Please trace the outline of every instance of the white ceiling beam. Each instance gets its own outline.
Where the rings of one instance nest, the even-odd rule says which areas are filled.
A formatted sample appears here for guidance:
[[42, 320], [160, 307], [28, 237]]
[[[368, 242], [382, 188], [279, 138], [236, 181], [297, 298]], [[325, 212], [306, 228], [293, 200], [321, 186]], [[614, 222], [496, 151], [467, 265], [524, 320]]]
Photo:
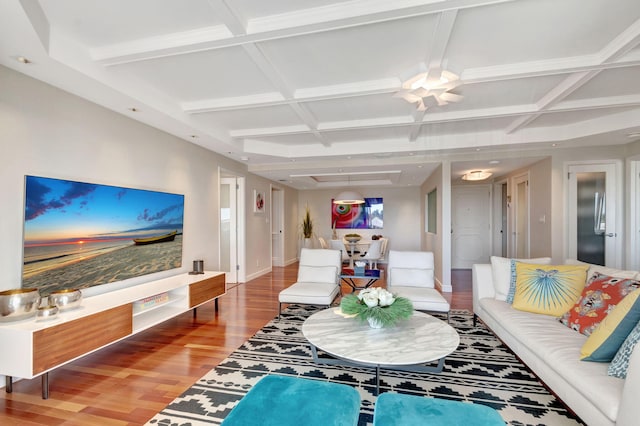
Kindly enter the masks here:
[[541, 115], [547, 109], [568, 96], [596, 76], [601, 71], [598, 70], [576, 73], [570, 75], [544, 95], [536, 104], [537, 113], [532, 114], [519, 117], [510, 124], [504, 131], [508, 134], [513, 133], [528, 125]]
[[223, 21], [231, 26], [222, 25], [119, 43], [90, 49], [90, 57], [104, 65], [114, 65], [206, 50], [219, 49], [250, 43], [258, 43], [274, 39], [296, 37], [307, 34], [329, 31], [345, 28], [442, 12], [455, 9], [479, 7], [498, 3], [509, 2], [517, 0], [395, 0], [391, 3], [387, 0], [352, 0], [331, 5], [297, 11], [250, 20], [246, 25], [248, 32], [244, 34], [236, 34], [244, 25], [236, 20], [235, 15], [228, 5], [219, 5], [222, 9], [227, 8], [229, 13], [223, 14]]
[[[569, 76], [552, 89], [536, 103], [540, 112], [532, 115], [519, 117], [506, 128], [506, 133], [511, 134], [523, 128], [540, 116], [543, 111], [548, 109], [587, 83], [602, 71], [602, 68], [588, 71], [577, 72]], [[604, 47], [597, 55], [600, 66], [608, 62], [621, 58], [640, 43], [640, 19], [638, 19]]]
[[[427, 79], [431, 78], [435, 78], [439, 79], [443, 68], [443, 63], [444, 57], [454, 26], [458, 11], [455, 9], [441, 12], [438, 21], [434, 31], [433, 37], [431, 38], [432, 42], [428, 49], [427, 57], [425, 61], [428, 65], [427, 70]], [[420, 111], [416, 108], [414, 111], [414, 123], [409, 132], [409, 141], [414, 142], [420, 133], [423, 119], [426, 111]], [[437, 72], [437, 76], [432, 74]]]
[[[292, 99], [293, 93], [284, 80], [274, 65], [268, 59], [262, 50], [256, 44], [245, 44], [241, 45], [263, 74], [282, 95], [285, 99]], [[326, 139], [320, 133], [316, 131], [318, 125], [317, 120], [309, 110], [304, 106], [296, 102], [291, 101], [289, 105], [302, 122], [311, 129], [311, 132], [323, 145], [328, 146]]]
[[[512, 106], [450, 112], [440, 112], [429, 114], [424, 114], [421, 124], [436, 124], [461, 121], [495, 119], [509, 117], [527, 117], [540, 111], [538, 104], [524, 104]], [[640, 95], [627, 95], [610, 97], [560, 102], [541, 113], [558, 113], [582, 110], [621, 108], [626, 107], [640, 107]], [[351, 120], [319, 123], [317, 130], [322, 132], [348, 130], [355, 130], [375, 127], [382, 128], [387, 127], [410, 126], [411, 132], [417, 125], [412, 117], [406, 116], [364, 120]], [[288, 126], [283, 127], [244, 129], [229, 132], [232, 137], [243, 138], [258, 138], [262, 136], [273, 136], [312, 133], [313, 129], [303, 126]]]
[[248, 22], [243, 22], [227, 1], [223, 0], [208, 0], [208, 3], [212, 9], [215, 16], [221, 20], [231, 33], [234, 36], [238, 36], [245, 35], [247, 32], [246, 27]]

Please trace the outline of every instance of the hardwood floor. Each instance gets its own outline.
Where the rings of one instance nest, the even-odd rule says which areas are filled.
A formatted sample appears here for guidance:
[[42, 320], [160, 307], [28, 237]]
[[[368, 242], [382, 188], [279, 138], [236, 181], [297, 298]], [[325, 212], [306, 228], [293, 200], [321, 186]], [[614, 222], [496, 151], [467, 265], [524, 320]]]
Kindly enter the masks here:
[[[230, 286], [224, 296], [219, 299], [219, 311], [215, 313], [213, 301], [198, 308], [196, 317], [189, 312], [167, 321], [144, 332], [75, 361], [50, 373], [50, 397], [47, 401], [40, 398], [40, 378], [15, 382], [11, 395], [0, 389], [0, 424], [25, 425], [136, 425], [143, 424], [196, 381], [219, 363], [276, 315], [278, 308], [277, 297], [279, 292], [294, 282], [297, 274], [297, 264], [282, 268], [274, 268], [273, 272], [244, 284]], [[471, 270], [453, 270], [452, 275], [453, 293], [444, 293], [454, 309], [471, 309]], [[1, 350], [11, 350], [11, 342], [2, 342]], [[351, 289], [344, 284], [343, 291], [348, 293]]]

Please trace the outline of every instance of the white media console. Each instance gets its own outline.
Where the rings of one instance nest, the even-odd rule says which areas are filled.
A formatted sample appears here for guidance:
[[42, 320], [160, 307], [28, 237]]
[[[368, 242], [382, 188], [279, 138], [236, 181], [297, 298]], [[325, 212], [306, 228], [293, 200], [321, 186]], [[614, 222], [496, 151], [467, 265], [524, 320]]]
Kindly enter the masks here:
[[0, 375], [6, 375], [6, 392], [12, 392], [12, 377], [29, 379], [42, 376], [42, 398], [48, 399], [48, 372], [69, 362], [142, 331], [214, 299], [217, 307], [217, 298], [226, 293], [224, 272], [207, 271], [202, 274], [182, 274], [98, 295], [85, 298], [79, 308], [61, 312], [54, 320], [38, 321], [34, 318], [13, 322], [0, 323], [0, 341], [4, 343], [0, 354]]

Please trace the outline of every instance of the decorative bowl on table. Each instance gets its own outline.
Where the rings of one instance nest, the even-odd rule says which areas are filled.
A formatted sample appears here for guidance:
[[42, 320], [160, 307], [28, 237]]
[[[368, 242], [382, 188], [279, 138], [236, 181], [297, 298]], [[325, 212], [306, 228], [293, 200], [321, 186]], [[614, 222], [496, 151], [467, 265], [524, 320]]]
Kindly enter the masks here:
[[49, 294], [48, 299], [49, 305], [57, 307], [60, 311], [64, 311], [76, 308], [80, 306], [82, 299], [82, 292], [77, 289], [64, 289], [55, 291]]
[[344, 238], [347, 241], [350, 243], [356, 243], [361, 240], [361, 236], [358, 234], [346, 234]]
[[60, 309], [54, 305], [50, 305], [48, 306], [42, 306], [37, 309], [37, 313], [36, 320], [37, 322], [51, 320], [56, 318]]
[[26, 319], [35, 316], [41, 300], [41, 297], [38, 290], [34, 288], [28, 289], [13, 289], [0, 292], [0, 322], [16, 321]]

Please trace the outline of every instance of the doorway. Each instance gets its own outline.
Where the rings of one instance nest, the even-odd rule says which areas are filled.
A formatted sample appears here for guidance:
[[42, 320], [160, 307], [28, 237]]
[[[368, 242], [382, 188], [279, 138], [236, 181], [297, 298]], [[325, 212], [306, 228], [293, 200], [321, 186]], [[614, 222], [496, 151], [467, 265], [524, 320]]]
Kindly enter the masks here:
[[226, 283], [239, 283], [245, 281], [246, 271], [244, 260], [245, 249], [244, 244], [244, 177], [234, 175], [230, 172], [220, 169], [219, 192], [220, 220], [220, 237], [219, 258], [220, 270], [225, 272]]
[[272, 266], [285, 266], [284, 257], [284, 236], [283, 232], [284, 224], [284, 192], [281, 188], [271, 187], [271, 223], [272, 245]]
[[469, 186], [452, 186], [451, 220], [452, 256], [452, 269], [470, 269], [475, 263], [489, 263], [491, 250], [491, 234], [490, 217], [491, 205], [490, 200], [491, 190], [489, 185], [473, 185]]
[[618, 228], [619, 219], [618, 215], [622, 208], [617, 206], [622, 200], [618, 195], [617, 180], [618, 168], [616, 163], [601, 163], [599, 164], [574, 164], [568, 166], [568, 198], [567, 202], [568, 210], [567, 220], [568, 240], [568, 250], [567, 257], [588, 263], [614, 267], [620, 267]]

